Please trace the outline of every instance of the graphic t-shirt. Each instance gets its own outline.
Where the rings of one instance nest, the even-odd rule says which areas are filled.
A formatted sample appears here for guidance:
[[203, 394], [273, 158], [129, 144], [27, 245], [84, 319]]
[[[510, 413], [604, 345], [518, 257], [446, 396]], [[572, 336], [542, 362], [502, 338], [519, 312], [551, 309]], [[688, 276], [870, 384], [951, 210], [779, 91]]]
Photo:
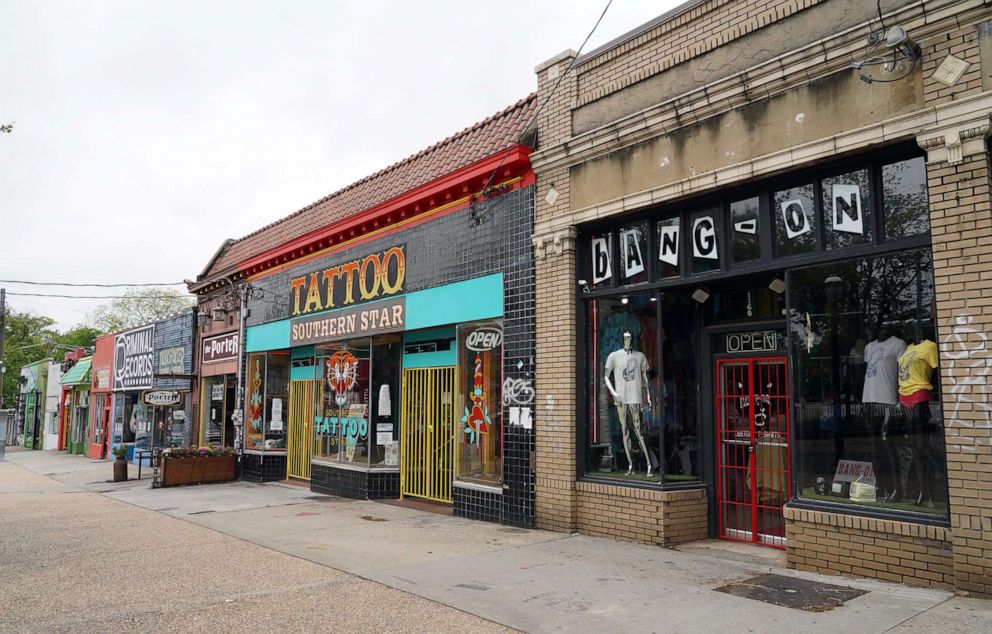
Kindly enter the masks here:
[[908, 396], [922, 390], [933, 391], [933, 386], [930, 381], [933, 369], [937, 367], [937, 346], [932, 340], [924, 340], [918, 344], [910, 345], [900, 357], [898, 363], [899, 395]]
[[862, 402], [867, 403], [880, 403], [894, 405], [898, 404], [898, 361], [906, 349], [906, 343], [894, 335], [883, 341], [872, 341], [864, 348], [864, 358], [866, 365]]
[[605, 368], [607, 378], [612, 373], [612, 379], [615, 389], [623, 404], [641, 404], [643, 400], [643, 375], [648, 371], [648, 363], [644, 354], [638, 351], [621, 349], [611, 353], [608, 357]]

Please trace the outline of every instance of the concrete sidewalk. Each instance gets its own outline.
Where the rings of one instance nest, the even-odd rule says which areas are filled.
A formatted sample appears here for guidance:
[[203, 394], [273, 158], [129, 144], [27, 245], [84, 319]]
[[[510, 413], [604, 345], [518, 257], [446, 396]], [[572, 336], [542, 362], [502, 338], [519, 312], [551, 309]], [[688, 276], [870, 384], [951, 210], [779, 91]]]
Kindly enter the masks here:
[[[800, 573], [779, 567], [777, 551], [703, 544], [676, 551], [594, 538], [507, 527], [377, 503], [315, 495], [306, 489], [276, 484], [234, 483], [154, 490], [143, 484], [108, 485], [89, 476], [85, 458], [51, 455], [38, 458], [37, 452], [12, 454], [11, 461], [39, 473], [50, 473], [55, 482], [93, 491], [131, 505], [164, 513], [248, 542], [381, 583], [513, 628], [531, 632], [572, 631], [664, 632], [790, 631], [844, 632], [992, 632], [992, 605], [985, 601], [954, 597], [949, 593], [880, 582]], [[859, 589], [867, 592], [829, 610], [813, 612], [784, 607], [714, 591], [718, 587], [766, 573]]]

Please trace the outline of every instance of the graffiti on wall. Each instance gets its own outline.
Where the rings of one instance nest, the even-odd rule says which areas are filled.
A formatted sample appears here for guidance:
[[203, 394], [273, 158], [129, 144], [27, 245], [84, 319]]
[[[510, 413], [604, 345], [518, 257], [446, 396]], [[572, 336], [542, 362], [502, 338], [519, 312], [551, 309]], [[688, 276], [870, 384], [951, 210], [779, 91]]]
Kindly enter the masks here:
[[[971, 324], [975, 318], [967, 313], [955, 318], [956, 324], [949, 335], [945, 336], [940, 347], [942, 361], [947, 365], [944, 377], [946, 392], [944, 399], [946, 410], [944, 414], [945, 424], [948, 428], [970, 429], [989, 429], [992, 425], [992, 406], [986, 398], [992, 360], [988, 346], [988, 337], [982, 329]], [[961, 450], [972, 452], [976, 451], [976, 445], [961, 445]], [[977, 445], [980, 439], [974, 438]]]

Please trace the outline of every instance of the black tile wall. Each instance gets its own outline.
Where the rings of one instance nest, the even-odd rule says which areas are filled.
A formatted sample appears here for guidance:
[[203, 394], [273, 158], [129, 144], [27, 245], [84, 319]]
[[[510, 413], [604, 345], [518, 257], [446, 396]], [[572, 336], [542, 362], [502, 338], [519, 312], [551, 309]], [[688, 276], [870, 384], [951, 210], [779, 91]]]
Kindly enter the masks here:
[[[410, 292], [499, 272], [504, 273], [504, 381], [514, 384], [513, 399], [504, 398], [503, 493], [484, 496], [455, 496], [455, 513], [466, 517], [480, 515], [508, 524], [527, 527], [534, 526], [534, 476], [531, 458], [534, 448], [533, 421], [535, 313], [533, 248], [531, 241], [533, 222], [533, 187], [526, 187], [350, 249], [308, 262], [253, 282], [257, 296], [249, 302], [248, 326], [290, 318], [290, 279], [400, 244], [406, 244], [406, 291]], [[352, 475], [317, 475], [318, 467], [314, 464], [312, 485], [314, 489], [352, 497], [368, 495], [376, 487], [351, 481]], [[395, 493], [384, 497], [398, 497], [398, 481]], [[492, 511], [479, 510], [486, 505]], [[391, 484], [383, 489], [393, 491]]]
[[246, 453], [241, 456], [241, 479], [254, 482], [285, 481], [287, 472], [287, 457], [283, 455], [264, 455]]
[[502, 496], [498, 493], [478, 490], [455, 486], [453, 490], [454, 506], [454, 515], [465, 518], [491, 522], [500, 522], [502, 510]]
[[398, 472], [366, 471], [338, 468], [321, 464], [313, 464], [311, 470], [311, 490], [315, 492], [356, 499], [364, 499], [369, 500], [399, 498], [400, 477]]

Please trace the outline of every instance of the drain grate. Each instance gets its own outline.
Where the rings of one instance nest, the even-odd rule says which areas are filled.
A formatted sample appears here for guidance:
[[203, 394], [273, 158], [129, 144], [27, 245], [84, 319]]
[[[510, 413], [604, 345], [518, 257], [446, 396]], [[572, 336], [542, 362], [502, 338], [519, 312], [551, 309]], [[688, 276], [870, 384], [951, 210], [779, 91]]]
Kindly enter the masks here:
[[849, 600], [867, 593], [869, 591], [859, 589], [773, 574], [768, 574], [741, 581], [733, 582], [715, 589], [720, 592], [784, 607], [793, 608], [811, 612], [824, 612], [839, 606]]

